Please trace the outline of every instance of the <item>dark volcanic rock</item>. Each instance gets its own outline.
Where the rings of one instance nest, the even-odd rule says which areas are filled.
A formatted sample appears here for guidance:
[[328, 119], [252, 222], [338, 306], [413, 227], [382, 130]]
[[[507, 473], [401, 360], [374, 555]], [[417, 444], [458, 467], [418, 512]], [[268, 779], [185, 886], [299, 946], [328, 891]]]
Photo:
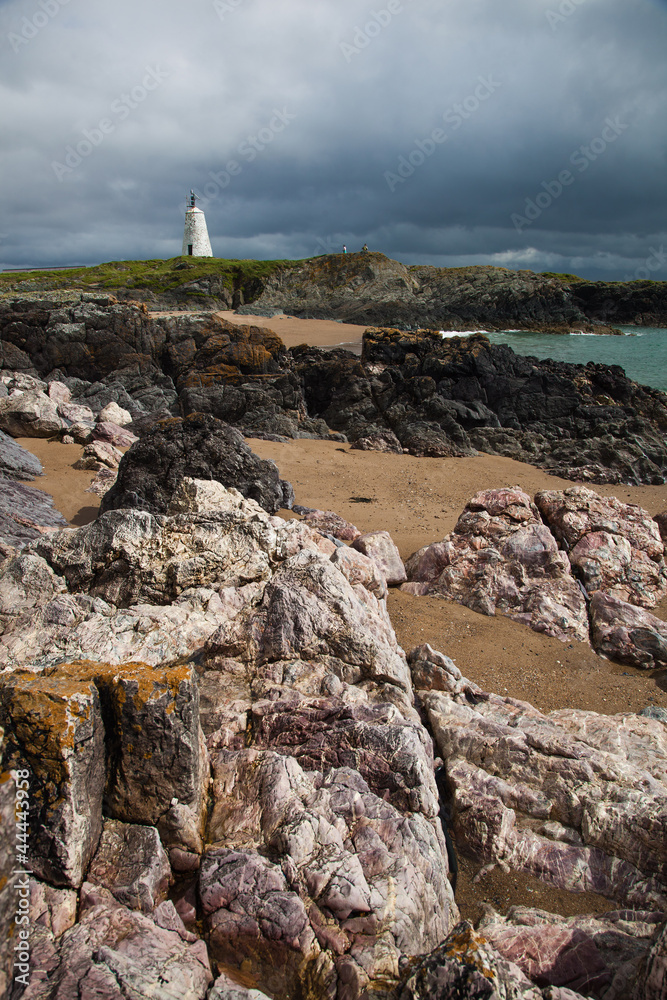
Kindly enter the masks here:
[[634, 324], [667, 327], [667, 282], [593, 282], [488, 266], [449, 268], [404, 265], [374, 251], [343, 255], [338, 254], [312, 259], [273, 273], [265, 282], [261, 293], [246, 310], [269, 316], [282, 311], [301, 317], [339, 319], [347, 322], [402, 326], [405, 330], [426, 327], [449, 330], [502, 329], [550, 330], [566, 333], [569, 329], [607, 332], [610, 324]]
[[193, 414], [183, 419], [161, 421], [130, 448], [121, 461], [117, 480], [103, 498], [101, 511], [130, 507], [164, 514], [184, 477], [218, 481], [227, 487], [235, 487], [246, 497], [256, 500], [271, 514], [284, 506], [285, 489], [274, 462], [260, 459], [250, 450], [237, 430], [206, 414]]
[[657, 390], [640, 386], [626, 378], [621, 368], [590, 364], [584, 366], [517, 356], [508, 347], [490, 344], [484, 336], [442, 338], [433, 330], [410, 334], [395, 330], [367, 330], [361, 361], [347, 352], [297, 348], [293, 351], [294, 369], [302, 380], [306, 405], [311, 416], [322, 417], [332, 429], [345, 433], [354, 446], [397, 450], [397, 446], [418, 456], [475, 455], [475, 448], [524, 461], [567, 478], [599, 482], [662, 483], [667, 475], [667, 396]]

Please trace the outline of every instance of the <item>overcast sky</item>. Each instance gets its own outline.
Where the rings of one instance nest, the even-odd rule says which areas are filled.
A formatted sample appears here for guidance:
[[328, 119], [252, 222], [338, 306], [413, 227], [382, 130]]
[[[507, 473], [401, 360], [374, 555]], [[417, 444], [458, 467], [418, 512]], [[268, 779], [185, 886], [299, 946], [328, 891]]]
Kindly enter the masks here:
[[214, 253], [218, 257], [297, 258], [368, 245], [402, 261], [450, 266], [474, 263], [574, 272], [591, 278], [667, 277], [667, 0], [322, 0], [0, 0], [0, 267], [36, 264], [88, 264], [117, 259], [169, 258], [180, 253], [186, 197], [191, 186], [201, 194]]

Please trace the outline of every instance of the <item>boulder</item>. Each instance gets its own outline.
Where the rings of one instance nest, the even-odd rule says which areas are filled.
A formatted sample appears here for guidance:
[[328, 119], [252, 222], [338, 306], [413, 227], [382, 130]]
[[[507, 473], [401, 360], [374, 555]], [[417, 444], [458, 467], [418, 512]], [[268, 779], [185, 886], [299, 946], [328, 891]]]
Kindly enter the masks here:
[[70, 402], [72, 394], [70, 388], [65, 384], [53, 378], [48, 384], [47, 395], [58, 405], [67, 404]]
[[85, 445], [91, 442], [93, 438], [94, 425], [92, 422], [78, 421], [65, 428], [63, 434], [63, 438], [70, 438], [72, 442]]
[[42, 491], [6, 477], [0, 473], [0, 546], [4, 550], [3, 554], [8, 555], [10, 549], [19, 549], [28, 542], [38, 537], [45, 532], [67, 524], [66, 520], [53, 506], [53, 498]]
[[[562, 710], [544, 715], [528, 704], [484, 692], [463, 678], [456, 694], [435, 690], [419, 690], [419, 696], [435, 735], [438, 751], [444, 760], [453, 797], [454, 827], [458, 849], [477, 860], [529, 872], [550, 884], [574, 891], [594, 891], [625, 906], [667, 908], [667, 845], [663, 834], [667, 817], [667, 733], [661, 722], [631, 714], [609, 717], [590, 712]], [[411, 654], [411, 663], [421, 658]]]
[[0, 384], [4, 385], [9, 395], [18, 392], [39, 392], [46, 391], [48, 387], [47, 383], [36, 377], [30, 373], [21, 371], [4, 371], [0, 376]]
[[[299, 522], [272, 518], [256, 503], [216, 483], [220, 506], [207, 513], [180, 513], [169, 516], [154, 516], [144, 511], [130, 510], [110, 510], [88, 525], [42, 537], [30, 545], [31, 560], [41, 557], [43, 561], [34, 565], [63, 575], [71, 592], [84, 592], [121, 607], [144, 601], [157, 604], [171, 604], [186, 590], [203, 586], [216, 589], [267, 580], [275, 567], [287, 558], [304, 550], [323, 553], [328, 559], [335, 549], [334, 544]], [[11, 561], [0, 568], [0, 601], [5, 585], [20, 578], [20, 586], [28, 589], [32, 606], [45, 604], [54, 593], [55, 583], [49, 593], [39, 594], [24, 577], [23, 563]]]
[[590, 606], [591, 637], [592, 643], [597, 652], [612, 659], [646, 669], [667, 665], [667, 623], [644, 610], [617, 597], [597, 590], [591, 597]]
[[127, 410], [118, 405], [115, 401], [111, 401], [98, 412], [97, 421], [102, 423], [107, 422], [123, 427], [131, 423], [133, 418], [131, 413]]
[[453, 531], [443, 541], [424, 547], [410, 557], [406, 564], [409, 583], [403, 588], [418, 595], [441, 595], [483, 614], [492, 615], [499, 612], [538, 631], [567, 642], [573, 640], [588, 641], [588, 620], [584, 597], [571, 574], [568, 555], [559, 549], [555, 539], [526, 493], [516, 488], [481, 491], [468, 502]]
[[202, 861], [199, 890], [213, 957], [234, 968], [246, 961], [258, 987], [268, 993], [296, 997], [339, 995], [357, 999], [372, 979], [397, 979], [399, 957], [432, 948], [448, 931], [457, 915], [449, 885], [442, 832], [418, 812], [407, 817], [372, 793], [358, 772], [345, 768], [306, 773], [293, 758], [255, 749], [232, 752], [222, 751], [214, 757], [213, 807], [207, 836], [213, 845]]
[[530, 980], [540, 986], [558, 986], [596, 999], [630, 998], [645, 981], [643, 967], [667, 918], [667, 913], [646, 911], [615, 911], [604, 914], [566, 917], [526, 907], [511, 907], [504, 918], [487, 905], [487, 912], [476, 929], [507, 960], [517, 965]]
[[41, 879], [59, 887], [80, 887], [98, 843], [102, 827], [102, 802], [105, 780], [104, 728], [98, 691], [93, 682], [61, 670], [56, 677], [21, 671], [0, 675], [0, 722], [7, 728], [5, 767], [30, 770], [29, 861], [31, 870]]
[[204, 1000], [213, 978], [204, 942], [194, 941], [177, 918], [172, 904], [163, 903], [151, 916], [123, 907], [107, 889], [86, 884], [82, 890], [79, 922], [55, 941], [46, 929], [41, 930], [33, 949], [29, 984], [22, 995], [25, 1000], [69, 1000], [76, 996], [110, 999], [154, 997], [160, 1000]]
[[0, 429], [0, 473], [13, 478], [25, 480], [31, 480], [43, 474], [43, 469], [40, 460], [20, 445], [11, 437]]
[[162, 846], [158, 832], [154, 827], [132, 824], [106, 819], [99, 844], [88, 871], [87, 880], [91, 884], [103, 886], [111, 892], [117, 901], [130, 909], [151, 913], [165, 897], [171, 881], [171, 871], [168, 858]]
[[387, 582], [387, 586], [398, 586], [407, 580], [406, 571], [400, 556], [398, 549], [388, 531], [372, 531], [359, 536], [353, 541], [353, 547], [367, 556], [375, 563]]
[[58, 411], [57, 404], [42, 391], [18, 391], [8, 397], [0, 399], [0, 429], [15, 437], [35, 437], [46, 438], [56, 435], [66, 426]]
[[417, 958], [407, 965], [399, 987], [388, 994], [379, 989], [368, 992], [369, 1000], [377, 1000], [388, 995], [391, 1000], [448, 1000], [455, 997], [459, 1000], [543, 1000], [583, 1000], [582, 996], [569, 990], [551, 990], [543, 992], [530, 981], [516, 964], [505, 959], [483, 935], [475, 931], [469, 922], [463, 921], [428, 955]]
[[384, 574], [373, 559], [351, 547], [345, 546], [339, 546], [331, 557], [331, 561], [343, 574], [353, 586], [359, 584], [375, 595], [379, 599], [384, 599], [387, 594], [387, 584]]
[[356, 527], [334, 512], [293, 505], [292, 509], [296, 513], [302, 515], [308, 525], [324, 534], [330, 535], [343, 541], [353, 542], [362, 534]]
[[81, 470], [88, 470], [99, 471], [100, 468], [105, 467], [112, 469], [118, 469], [123, 455], [120, 451], [107, 441], [101, 440], [93, 440], [89, 444], [85, 445], [82, 457], [73, 464], [73, 468]]
[[660, 1000], [664, 997], [667, 984], [667, 922], [658, 931], [646, 958], [642, 964], [634, 986], [631, 1000]]
[[568, 553], [573, 572], [578, 576], [589, 594], [601, 590], [612, 596], [642, 607], [651, 608], [667, 593], [667, 568], [664, 557], [664, 545], [660, 535], [658, 523], [643, 509], [635, 505], [625, 504], [614, 497], [602, 497], [590, 490], [577, 486], [561, 491], [539, 491], [534, 500], [544, 520], [560, 544]]
[[[59, 416], [63, 419], [68, 431], [71, 430], [70, 425], [75, 424], [93, 424], [95, 417], [93, 411], [87, 406], [71, 402], [61, 402], [57, 402]], [[58, 383], [50, 383], [53, 385]]]
[[155, 513], [165, 513], [184, 477], [219, 481], [225, 486], [237, 488], [244, 496], [255, 500], [272, 514], [284, 505], [284, 489], [274, 462], [262, 460], [252, 453], [237, 430], [208, 415], [193, 414], [187, 418], [160, 422], [131, 447], [122, 459], [116, 483], [103, 498], [102, 511], [128, 507], [137, 508]]
[[125, 428], [117, 424], [111, 422], [98, 420], [95, 426], [93, 433], [95, 440], [107, 442], [117, 448], [128, 448], [139, 439], [138, 437]]
[[97, 472], [90, 485], [84, 492], [92, 493], [101, 498], [111, 487], [115, 483], [117, 476], [117, 471], [103, 466]]

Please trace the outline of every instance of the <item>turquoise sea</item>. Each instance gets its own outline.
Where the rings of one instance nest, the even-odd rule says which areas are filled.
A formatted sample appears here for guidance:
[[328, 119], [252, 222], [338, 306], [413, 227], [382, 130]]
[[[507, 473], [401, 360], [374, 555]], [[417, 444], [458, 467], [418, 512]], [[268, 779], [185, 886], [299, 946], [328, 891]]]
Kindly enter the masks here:
[[667, 329], [621, 326], [627, 336], [583, 335], [551, 335], [527, 332], [498, 332], [486, 334], [493, 344], [508, 344], [517, 354], [534, 356], [540, 359], [550, 358], [561, 361], [584, 364], [589, 361], [621, 366], [629, 378], [641, 384], [667, 391]]

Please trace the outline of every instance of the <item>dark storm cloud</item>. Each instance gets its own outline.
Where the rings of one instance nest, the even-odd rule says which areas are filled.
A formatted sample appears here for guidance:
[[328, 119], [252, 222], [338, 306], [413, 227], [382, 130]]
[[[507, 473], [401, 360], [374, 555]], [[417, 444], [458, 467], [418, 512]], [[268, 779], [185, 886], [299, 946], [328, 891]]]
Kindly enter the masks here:
[[595, 277], [623, 278], [641, 269], [667, 279], [667, 211], [664, 198], [667, 4], [642, 0], [630, 6], [618, 0], [445, 0], [282, 0], [203, 0], [186, 6], [173, 0], [149, 0], [138, 7], [121, 0], [112, 6], [97, 0], [0, 0], [0, 77], [2, 197], [0, 260], [4, 266], [176, 255], [180, 250], [185, 195], [192, 185], [202, 194], [214, 251], [219, 256], [299, 257], [364, 243], [410, 263], [491, 263], [520, 268], [570, 270]]

